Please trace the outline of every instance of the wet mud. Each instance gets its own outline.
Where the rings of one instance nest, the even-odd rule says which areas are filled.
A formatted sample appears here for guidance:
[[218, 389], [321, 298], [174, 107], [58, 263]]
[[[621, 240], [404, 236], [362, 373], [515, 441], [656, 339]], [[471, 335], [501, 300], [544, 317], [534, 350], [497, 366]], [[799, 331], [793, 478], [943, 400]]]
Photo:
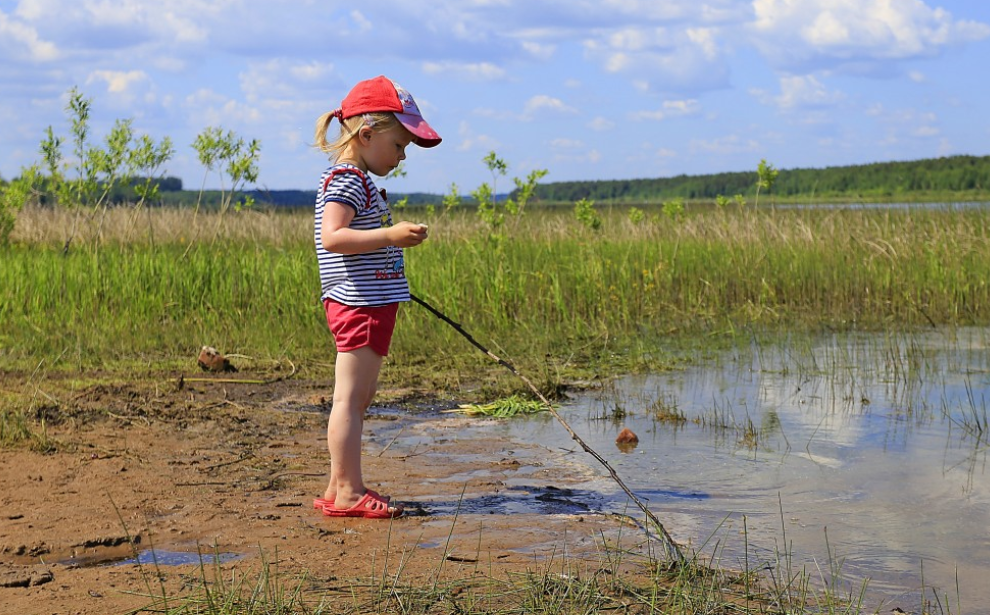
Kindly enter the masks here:
[[[600, 478], [588, 463], [570, 451], [511, 441], [497, 422], [443, 412], [457, 403], [404, 392], [384, 392], [366, 419], [362, 457], [366, 484], [404, 504], [406, 515], [392, 521], [328, 518], [312, 507], [312, 499], [323, 494], [329, 461], [324, 439], [330, 389], [325, 383], [291, 380], [264, 385], [232, 383], [220, 376], [209, 382], [169, 379], [136, 383], [81, 385], [68, 381], [49, 386], [47, 402], [32, 411], [43, 419], [55, 452], [36, 452], [23, 447], [0, 450], [0, 604], [13, 613], [114, 613], [148, 604], [149, 573], [157, 590], [180, 596], [198, 583], [202, 568], [254, 568], [276, 557], [283, 574], [306, 574], [312, 590], [349, 580], [365, 579], [385, 562], [402, 562], [409, 582], [444, 563], [444, 574], [459, 575], [458, 566], [484, 566], [493, 573], [528, 570], [564, 551], [572, 558], [598, 558], [602, 539], [624, 534], [631, 544], [640, 539], [625, 520], [606, 513], [609, 498], [595, 486]], [[29, 385], [7, 373], [0, 384], [7, 392]]]

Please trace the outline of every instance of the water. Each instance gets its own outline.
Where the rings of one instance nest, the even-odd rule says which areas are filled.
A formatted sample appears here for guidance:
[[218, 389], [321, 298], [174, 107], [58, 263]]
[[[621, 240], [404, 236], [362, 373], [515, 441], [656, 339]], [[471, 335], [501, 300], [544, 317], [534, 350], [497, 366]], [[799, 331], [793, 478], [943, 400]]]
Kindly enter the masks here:
[[151, 566], [169, 566], [222, 564], [239, 559], [243, 556], [234, 553], [186, 552], [148, 549], [138, 553], [137, 557], [133, 557], [113, 562], [113, 565], [131, 565], [135, 564]]
[[138, 565], [155, 567], [164, 566], [203, 565], [221, 564], [240, 559], [243, 555], [235, 553], [224, 553], [192, 551], [177, 551], [161, 549], [143, 549], [135, 554], [131, 544], [122, 544], [114, 547], [93, 549], [58, 561], [62, 565], [73, 567], [113, 566], [128, 565]]
[[[559, 412], [582, 438], [609, 461], [626, 483], [645, 501], [675, 539], [740, 569], [789, 557], [792, 571], [805, 570], [828, 580], [840, 562], [844, 587], [856, 594], [866, 578], [868, 608], [918, 605], [922, 591], [931, 600], [934, 586], [953, 611], [973, 612], [990, 604], [990, 483], [987, 462], [990, 434], [986, 432], [990, 389], [990, 329], [968, 329], [905, 335], [853, 335], [731, 351], [712, 363], [675, 372], [620, 379], [614, 389], [570, 400]], [[550, 416], [511, 421], [512, 437], [561, 449], [579, 448]], [[595, 487], [612, 491], [612, 511], [636, 513], [602, 468]], [[614, 437], [625, 426], [638, 434], [639, 444], [628, 453], [618, 449]], [[658, 420], [658, 407], [684, 415], [685, 421]]]

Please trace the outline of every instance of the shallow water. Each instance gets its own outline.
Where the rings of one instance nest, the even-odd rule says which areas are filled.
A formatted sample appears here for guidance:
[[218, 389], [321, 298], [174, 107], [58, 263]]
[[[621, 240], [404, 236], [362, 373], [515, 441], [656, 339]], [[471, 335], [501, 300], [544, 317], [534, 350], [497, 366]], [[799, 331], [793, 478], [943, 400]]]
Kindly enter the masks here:
[[[675, 539], [732, 567], [752, 569], [770, 561], [777, 575], [804, 570], [828, 581], [840, 563], [843, 587], [857, 596], [864, 580], [869, 578], [864, 605], [869, 608], [917, 607], [922, 591], [930, 601], [935, 587], [953, 613], [978, 611], [990, 604], [990, 484], [987, 460], [990, 436], [986, 429], [990, 391], [990, 329], [967, 329], [898, 336], [848, 335], [731, 351], [711, 363], [674, 372], [621, 379], [613, 389], [570, 400], [559, 410], [575, 431], [611, 463], [625, 482], [645, 501]], [[514, 439], [541, 443], [555, 450], [573, 450], [599, 469], [599, 476], [587, 485], [589, 492], [609, 492], [606, 509], [635, 516], [638, 511], [591, 456], [586, 455], [551, 416], [510, 420], [507, 433]], [[629, 452], [618, 450], [614, 437], [625, 426], [638, 434], [639, 444]], [[683, 414], [684, 421], [658, 420], [657, 407]]]
[[235, 553], [188, 552], [147, 549], [138, 553], [137, 557], [133, 557], [114, 562], [111, 565], [127, 565], [136, 564], [154, 566], [169, 566], [222, 564], [239, 559], [243, 556]]

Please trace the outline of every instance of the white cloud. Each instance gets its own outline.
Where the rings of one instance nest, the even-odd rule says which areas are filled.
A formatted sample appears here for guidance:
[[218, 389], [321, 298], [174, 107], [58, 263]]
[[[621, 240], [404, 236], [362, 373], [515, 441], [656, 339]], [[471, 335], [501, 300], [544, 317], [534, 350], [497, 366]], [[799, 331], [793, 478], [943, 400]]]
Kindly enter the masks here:
[[315, 61], [302, 62], [289, 59], [274, 59], [261, 63], [251, 63], [246, 70], [239, 75], [241, 90], [245, 94], [248, 101], [254, 103], [260, 101], [280, 99], [282, 100], [303, 98], [303, 92], [324, 81], [334, 74], [334, 64]]
[[719, 50], [716, 41], [716, 37], [717, 31], [710, 28], [688, 28], [686, 31], [688, 38], [704, 55], [708, 60], [713, 61], [718, 60]]
[[228, 129], [234, 128], [234, 125], [246, 125], [263, 123], [266, 119], [265, 114], [255, 107], [246, 104], [210, 89], [203, 88], [186, 97], [184, 106], [193, 125], [197, 126], [199, 130], [207, 126], [222, 126]]
[[990, 36], [990, 26], [973, 21], [955, 20], [945, 9], [928, 7], [922, 0], [754, 0], [753, 41], [771, 63], [780, 67], [794, 67], [804, 65], [841, 65], [845, 63], [901, 59], [936, 55], [946, 47], [982, 40]]
[[588, 127], [595, 131], [603, 132], [614, 129], [616, 125], [615, 122], [604, 117], [599, 116], [593, 119], [592, 121], [588, 123]]
[[[553, 156], [601, 156], [601, 167], [587, 170], [605, 176], [710, 170], [733, 159], [750, 159], [757, 140], [765, 153], [773, 126], [788, 133], [781, 141], [805, 163], [824, 164], [844, 156], [882, 158], [889, 151], [925, 158], [942, 138], [964, 151], [977, 152], [988, 135], [977, 115], [987, 94], [978, 77], [981, 54], [990, 26], [966, 20], [986, 15], [971, 3], [952, 3], [952, 15], [932, 0], [580, 0], [535, 2], [518, 0], [443, 0], [415, 5], [394, 0], [367, 5], [320, 4], [312, 0], [169, 0], [14, 0], [0, 3], [0, 116], [14, 119], [0, 125], [0, 169], [7, 176], [37, 155], [37, 137], [63, 114], [61, 95], [77, 82], [93, 92], [98, 113], [140, 118], [148, 131], [173, 136], [181, 152], [206, 125], [220, 125], [263, 140], [267, 150], [264, 173], [287, 188], [308, 181], [304, 148], [316, 116], [334, 106], [356, 80], [383, 73], [409, 85], [429, 119], [446, 137], [445, 146], [422, 156], [423, 165], [435, 164], [437, 185], [447, 185], [451, 172], [486, 175], [473, 151], [502, 150], [512, 157], [533, 156], [532, 167], [550, 167]], [[665, 121], [664, 138], [637, 150], [636, 166], [628, 164], [629, 144], [649, 139], [636, 121]], [[911, 148], [882, 149], [884, 136]], [[425, 182], [419, 170], [400, 182]], [[782, 112], [776, 116], [757, 102]], [[459, 176], [465, 187], [474, 180]]]
[[462, 121], [459, 126], [459, 135], [461, 140], [456, 149], [463, 152], [470, 151], [491, 151], [499, 149], [501, 145], [497, 140], [487, 135], [481, 134], [476, 134], [467, 122]]
[[5, 56], [9, 53], [34, 62], [50, 62], [58, 59], [60, 55], [58, 48], [54, 43], [43, 40], [39, 37], [37, 30], [33, 27], [22, 22], [14, 20], [0, 10], [0, 52], [7, 49], [0, 57]]
[[736, 135], [730, 135], [728, 136], [709, 140], [699, 139], [690, 140], [689, 147], [692, 153], [700, 152], [704, 153], [729, 154], [750, 153], [759, 151], [760, 147], [759, 142], [752, 138], [744, 139]]
[[583, 142], [566, 139], [558, 139], [551, 142], [551, 148], [554, 150], [553, 159], [556, 162], [572, 164], [579, 163], [589, 163], [594, 164], [600, 162], [603, 156], [601, 152], [594, 148], [588, 148]]
[[149, 76], [143, 71], [138, 70], [124, 71], [97, 70], [91, 73], [86, 80], [87, 85], [100, 81], [106, 83], [108, 93], [129, 99], [133, 98], [136, 94], [134, 90], [136, 86], [149, 82]]
[[470, 81], [492, 81], [502, 79], [506, 76], [506, 71], [494, 64], [486, 62], [476, 63], [464, 63], [452, 61], [435, 62], [431, 61], [423, 63], [422, 68], [425, 73], [431, 75], [453, 76], [459, 79]]
[[844, 97], [841, 93], [827, 90], [823, 84], [813, 75], [806, 76], [785, 76], [780, 78], [781, 94], [776, 100], [777, 105], [783, 109], [788, 109], [800, 107], [831, 105], [841, 101]]
[[577, 112], [577, 110], [567, 105], [560, 99], [546, 95], [536, 95], [529, 99], [525, 105], [524, 112], [524, 117], [531, 117], [535, 114], [545, 111], [556, 113], [572, 114]]
[[659, 92], [693, 92], [721, 87], [728, 83], [728, 67], [718, 42], [719, 31], [707, 28], [672, 28], [661, 26], [630, 25], [619, 29], [594, 31], [592, 36], [583, 41], [585, 56], [590, 60], [599, 64], [606, 72], [631, 75], [640, 88]]
[[566, 138], [559, 138], [551, 140], [550, 145], [552, 148], [559, 149], [577, 149], [585, 147], [584, 142], [579, 140]]
[[473, 111], [479, 116], [502, 121], [511, 121], [526, 122], [533, 121], [537, 115], [573, 115], [579, 113], [576, 109], [564, 103], [561, 99], [542, 94], [532, 96], [525, 104], [523, 109], [519, 112], [509, 109], [480, 108]]
[[668, 100], [663, 102], [661, 108], [657, 110], [647, 111], [639, 111], [630, 114], [630, 118], [637, 121], [646, 120], [654, 120], [658, 121], [675, 117], [680, 117], [699, 114], [701, 108], [699, 102], [695, 99], [689, 99], [687, 100]]
[[371, 22], [358, 10], [355, 9], [350, 12], [350, 18], [357, 28], [357, 33], [362, 34], [366, 33], [372, 30], [373, 27]]
[[780, 110], [785, 112], [799, 110], [806, 114], [807, 123], [820, 123], [818, 120], [807, 115], [810, 110], [821, 109], [832, 107], [843, 102], [847, 97], [841, 92], [828, 90], [822, 82], [814, 75], [796, 76], [785, 75], [779, 78], [780, 92], [778, 96], [758, 88], [749, 88], [748, 93], [764, 105], [775, 106]]
[[556, 50], [557, 46], [553, 44], [547, 44], [531, 41], [523, 41], [521, 44], [522, 48], [531, 56], [542, 61], [546, 61], [552, 58]]

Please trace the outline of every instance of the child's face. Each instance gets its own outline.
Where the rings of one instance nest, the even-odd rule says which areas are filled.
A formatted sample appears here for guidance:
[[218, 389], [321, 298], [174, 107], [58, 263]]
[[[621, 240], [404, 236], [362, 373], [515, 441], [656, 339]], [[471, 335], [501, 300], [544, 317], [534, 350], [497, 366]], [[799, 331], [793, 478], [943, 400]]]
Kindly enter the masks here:
[[405, 150], [412, 140], [412, 134], [400, 124], [384, 132], [372, 132], [366, 146], [363, 157], [369, 171], [379, 176], [385, 176], [392, 172], [406, 157]]

